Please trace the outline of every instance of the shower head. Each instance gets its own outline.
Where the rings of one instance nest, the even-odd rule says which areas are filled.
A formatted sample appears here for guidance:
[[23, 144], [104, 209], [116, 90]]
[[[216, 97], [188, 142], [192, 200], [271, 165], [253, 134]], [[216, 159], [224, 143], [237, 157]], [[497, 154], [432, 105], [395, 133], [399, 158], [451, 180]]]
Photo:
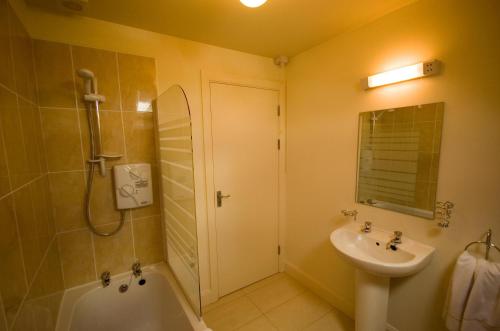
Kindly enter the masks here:
[[83, 68], [77, 70], [77, 72], [78, 76], [79, 76], [85, 80], [85, 93], [88, 94], [97, 94], [97, 81], [94, 74], [91, 70]]
[[88, 69], [82, 68], [77, 70], [77, 74], [82, 78], [87, 79], [93, 79], [94, 77], [94, 73]]

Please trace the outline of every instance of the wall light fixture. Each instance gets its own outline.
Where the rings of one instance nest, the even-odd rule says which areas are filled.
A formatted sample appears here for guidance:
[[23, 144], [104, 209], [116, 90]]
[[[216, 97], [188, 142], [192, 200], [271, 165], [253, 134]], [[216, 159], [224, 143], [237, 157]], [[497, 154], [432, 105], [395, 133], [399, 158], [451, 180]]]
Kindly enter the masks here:
[[268, 0], [240, 0], [241, 3], [246, 6], [251, 8], [255, 8], [260, 6], [264, 4]]
[[380, 86], [396, 83], [419, 78], [437, 74], [440, 72], [440, 61], [436, 60], [426, 62], [422, 62], [415, 64], [398, 68], [369, 76], [362, 80], [362, 84], [365, 89], [368, 89]]

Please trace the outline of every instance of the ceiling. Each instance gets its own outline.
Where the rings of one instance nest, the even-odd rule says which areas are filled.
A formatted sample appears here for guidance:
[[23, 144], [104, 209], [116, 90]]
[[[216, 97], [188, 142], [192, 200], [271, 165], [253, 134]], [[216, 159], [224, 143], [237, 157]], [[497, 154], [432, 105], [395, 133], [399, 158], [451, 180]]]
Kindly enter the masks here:
[[[246, 8], [237, 0], [89, 0], [81, 15], [201, 42], [260, 55], [272, 57], [279, 55], [292, 56], [343, 32], [367, 24], [375, 19], [415, 1], [409, 0], [270, 0], [260, 8]], [[25, 0], [28, 4], [37, 6], [52, 11], [61, 11], [63, 0]]]

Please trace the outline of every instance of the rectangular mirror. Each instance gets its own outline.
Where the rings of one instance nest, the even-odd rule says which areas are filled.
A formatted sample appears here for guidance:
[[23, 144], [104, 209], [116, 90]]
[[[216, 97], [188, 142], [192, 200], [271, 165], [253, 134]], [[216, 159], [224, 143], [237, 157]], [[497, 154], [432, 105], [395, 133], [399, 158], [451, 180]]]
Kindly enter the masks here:
[[444, 103], [435, 103], [360, 113], [359, 118], [358, 164], [356, 202], [421, 217], [433, 219], [435, 210], [441, 139], [444, 110]]

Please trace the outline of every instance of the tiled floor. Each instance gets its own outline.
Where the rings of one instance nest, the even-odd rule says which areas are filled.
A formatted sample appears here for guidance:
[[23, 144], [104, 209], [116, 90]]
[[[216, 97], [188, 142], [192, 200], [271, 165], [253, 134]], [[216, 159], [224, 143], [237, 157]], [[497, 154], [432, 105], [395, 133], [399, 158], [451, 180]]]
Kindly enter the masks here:
[[223, 297], [218, 301], [203, 308], [203, 317], [207, 325], [215, 331], [277, 331], [350, 331], [354, 330], [354, 322], [348, 317], [309, 291], [285, 274], [280, 273]]

